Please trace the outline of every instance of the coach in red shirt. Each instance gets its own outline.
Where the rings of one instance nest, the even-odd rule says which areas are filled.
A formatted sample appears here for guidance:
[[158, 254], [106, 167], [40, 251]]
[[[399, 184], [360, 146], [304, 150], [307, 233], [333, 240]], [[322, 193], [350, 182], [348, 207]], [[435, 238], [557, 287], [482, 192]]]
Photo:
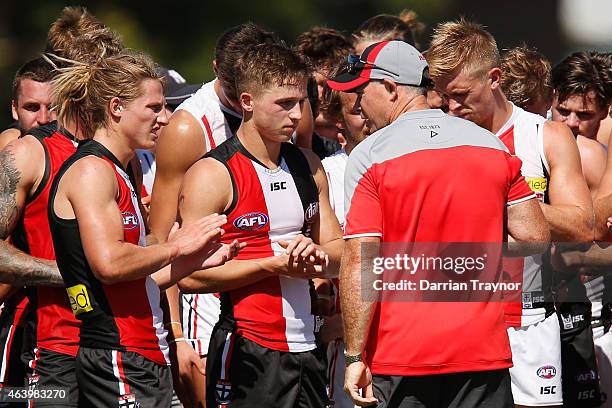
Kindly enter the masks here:
[[345, 389], [357, 405], [386, 407], [513, 407], [508, 369], [512, 363], [501, 303], [482, 300], [466, 302], [418, 302], [386, 301], [372, 301], [363, 291], [362, 280], [367, 279], [368, 267], [380, 253], [385, 254], [384, 243], [403, 243], [487, 243], [500, 247], [507, 234], [515, 241], [544, 242], [549, 240], [548, 228], [535, 198], [520, 173], [521, 164], [492, 133], [467, 121], [445, 115], [442, 111], [429, 109], [425, 98], [429, 82], [426, 60], [415, 48], [401, 41], [384, 41], [368, 47], [360, 57], [351, 56], [345, 72], [327, 82], [330, 87], [340, 91], [357, 93], [361, 111], [374, 133], [350, 153], [345, 179], [346, 243], [341, 272], [340, 293], [344, 320], [347, 364]]

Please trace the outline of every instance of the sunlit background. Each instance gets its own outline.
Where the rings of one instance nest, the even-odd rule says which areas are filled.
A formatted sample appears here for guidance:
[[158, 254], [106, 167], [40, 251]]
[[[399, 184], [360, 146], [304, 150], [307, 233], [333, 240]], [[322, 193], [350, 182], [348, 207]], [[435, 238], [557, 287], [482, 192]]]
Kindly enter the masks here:
[[484, 0], [463, 1], [455, 0], [264, 0], [189, 1], [127, 0], [121, 1], [99, 0], [70, 3], [59, 0], [2, 0], [0, 16], [0, 82], [3, 90], [0, 94], [0, 128], [5, 128], [11, 121], [10, 111], [11, 85], [13, 76], [18, 67], [41, 52], [44, 47], [47, 30], [65, 5], [82, 5], [122, 36], [127, 46], [148, 51], [161, 65], [178, 70], [190, 83], [204, 82], [212, 78], [212, 53], [217, 36], [227, 28], [248, 21], [252, 21], [278, 34], [290, 44], [299, 33], [317, 25], [324, 25], [350, 33], [365, 19], [380, 13], [396, 14], [406, 8], [414, 10], [427, 27], [420, 41], [423, 49], [427, 47], [431, 31], [437, 23], [465, 16], [486, 25], [496, 38], [501, 49], [508, 48], [524, 42], [537, 48], [555, 64], [571, 51], [587, 49], [612, 51], [612, 0], [518, 0], [503, 2]]

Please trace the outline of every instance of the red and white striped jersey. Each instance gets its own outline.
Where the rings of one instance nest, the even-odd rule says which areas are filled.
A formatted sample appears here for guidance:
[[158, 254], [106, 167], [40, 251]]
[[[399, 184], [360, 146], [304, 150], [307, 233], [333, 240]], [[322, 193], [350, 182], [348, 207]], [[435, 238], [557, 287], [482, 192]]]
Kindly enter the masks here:
[[[227, 211], [228, 222], [224, 227], [223, 241], [228, 243], [236, 239], [248, 243], [236, 259], [258, 259], [281, 254], [285, 251], [277, 242], [293, 240], [300, 233], [308, 233], [310, 226], [318, 216], [318, 191], [305, 157], [297, 147], [289, 143], [282, 144], [279, 166], [274, 169], [267, 168], [250, 154], [235, 136], [207, 155], [222, 162], [229, 171], [233, 186], [233, 201]], [[274, 276], [238, 289], [221, 294], [221, 311], [231, 316], [236, 321], [236, 333], [249, 339], [264, 347], [281, 351], [300, 352], [315, 349], [314, 289], [311, 280], [279, 276]]]
[[[512, 115], [496, 134], [507, 147], [512, 155], [516, 155], [522, 162], [521, 173], [536, 196], [542, 202], [547, 201], [548, 181], [550, 170], [544, 153], [543, 136], [543, 129], [546, 119], [539, 115], [528, 112], [512, 104], [513, 108]], [[522, 275], [522, 279], [512, 278], [514, 282], [522, 282], [523, 292], [521, 302], [507, 302], [505, 312], [508, 325], [513, 326], [524, 326], [534, 324], [544, 320], [546, 316], [546, 308], [541, 306], [546, 301], [550, 301], [550, 291], [552, 283], [552, 275], [543, 265], [542, 255], [538, 254], [522, 258], [504, 258], [504, 270], [514, 276]]]

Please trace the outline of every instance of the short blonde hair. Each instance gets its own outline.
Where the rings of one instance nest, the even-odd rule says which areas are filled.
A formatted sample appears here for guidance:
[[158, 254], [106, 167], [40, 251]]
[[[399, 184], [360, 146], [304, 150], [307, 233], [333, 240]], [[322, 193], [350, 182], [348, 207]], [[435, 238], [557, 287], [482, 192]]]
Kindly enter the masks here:
[[516, 105], [523, 108], [537, 101], [540, 97], [544, 100], [549, 100], [552, 93], [551, 70], [551, 65], [549, 61], [535, 49], [529, 47], [525, 44], [508, 50], [503, 56], [501, 65], [502, 69], [502, 75], [501, 88], [508, 99]]
[[461, 72], [472, 74], [484, 73], [495, 67], [500, 67], [500, 57], [496, 42], [492, 35], [481, 25], [462, 18], [457, 21], [442, 23], [435, 28], [430, 47], [427, 52], [426, 56], [429, 66], [429, 72], [432, 79], [437, 79]]
[[78, 125], [87, 137], [92, 137], [96, 130], [108, 126], [108, 104], [113, 97], [117, 97], [128, 103], [142, 95], [142, 81], [148, 79], [161, 80], [155, 65], [149, 56], [141, 53], [136, 53], [126, 49], [120, 53], [113, 56], [101, 58], [95, 63], [86, 63], [74, 61], [65, 61], [69, 66], [58, 69], [59, 73], [52, 82], [53, 95], [57, 108], [58, 123], [62, 128], [68, 120], [76, 120]]

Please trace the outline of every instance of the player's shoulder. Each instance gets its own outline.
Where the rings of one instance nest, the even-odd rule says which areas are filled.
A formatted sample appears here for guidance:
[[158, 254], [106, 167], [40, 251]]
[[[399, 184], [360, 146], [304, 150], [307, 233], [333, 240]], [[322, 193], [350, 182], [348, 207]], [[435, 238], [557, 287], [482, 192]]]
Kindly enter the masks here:
[[8, 128], [0, 133], [0, 150], [1, 150], [11, 142], [18, 139], [20, 137], [21, 133], [19, 129], [13, 128]]
[[606, 149], [601, 143], [596, 140], [590, 139], [582, 136], [578, 136], [576, 140], [579, 148], [581, 158], [583, 161], [598, 160], [606, 160]]
[[339, 149], [331, 155], [326, 157], [321, 161], [324, 168], [333, 167], [339, 164], [346, 163], [348, 156], [345, 150], [343, 149]]
[[229, 173], [224, 163], [217, 159], [208, 155], [205, 156], [201, 158], [194, 163], [185, 174], [185, 178], [197, 178], [204, 181], [208, 180], [216, 183], [220, 183], [219, 177], [223, 177]]
[[549, 120], [545, 120], [543, 130], [544, 137], [562, 137], [567, 138], [574, 139], [573, 135], [569, 127], [565, 123]]
[[215, 80], [206, 83], [194, 94], [183, 102], [176, 108], [175, 113], [182, 111], [187, 113], [194, 117], [196, 120], [200, 120], [205, 115], [208, 119], [206, 120], [212, 120], [220, 115], [222, 116], [222, 112], [219, 103], [219, 99], [214, 89], [214, 84]]

